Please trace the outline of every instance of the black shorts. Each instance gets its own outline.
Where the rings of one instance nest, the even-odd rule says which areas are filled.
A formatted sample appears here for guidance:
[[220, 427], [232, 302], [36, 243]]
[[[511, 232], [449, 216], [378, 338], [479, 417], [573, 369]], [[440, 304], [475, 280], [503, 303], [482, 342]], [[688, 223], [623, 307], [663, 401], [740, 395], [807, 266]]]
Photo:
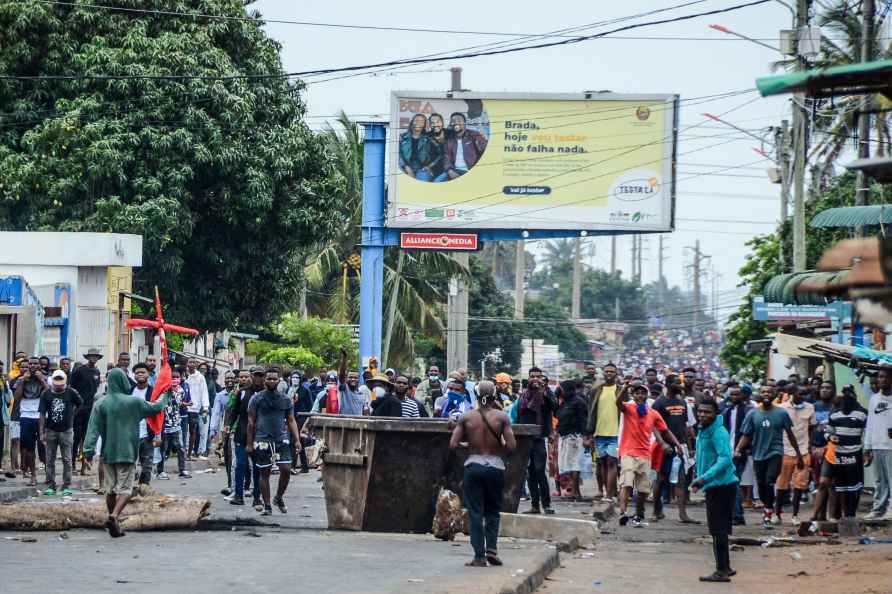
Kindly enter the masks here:
[[255, 466], [260, 469], [271, 467], [274, 463], [280, 465], [290, 465], [292, 462], [292, 448], [288, 439], [278, 441], [263, 439], [255, 441], [252, 459]]
[[34, 418], [28, 418], [22, 417], [20, 420], [20, 438], [21, 448], [26, 451], [33, 452], [37, 445], [39, 438], [39, 420]]
[[825, 459], [822, 462], [820, 470], [820, 478], [833, 478], [833, 465]]
[[834, 490], [837, 492], [860, 492], [863, 487], [864, 474], [863, 459], [861, 451], [851, 454], [837, 454], [838, 463], [832, 465], [832, 474], [834, 481]]

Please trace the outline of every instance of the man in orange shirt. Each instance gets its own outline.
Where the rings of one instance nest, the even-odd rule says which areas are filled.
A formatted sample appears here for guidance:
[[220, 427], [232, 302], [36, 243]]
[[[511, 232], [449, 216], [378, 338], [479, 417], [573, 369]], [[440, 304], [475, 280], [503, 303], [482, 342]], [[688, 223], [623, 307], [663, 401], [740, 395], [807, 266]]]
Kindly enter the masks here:
[[[624, 526], [630, 523], [634, 527], [641, 527], [644, 518], [646, 498], [652, 488], [648, 474], [650, 467], [651, 434], [657, 430], [666, 442], [672, 445], [679, 456], [683, 456], [682, 446], [667, 426], [661, 415], [647, 405], [649, 391], [647, 387], [639, 383], [631, 387], [633, 402], [625, 402], [625, 391], [620, 391], [616, 399], [616, 405], [623, 418], [623, 425], [619, 453], [621, 459], [620, 478], [620, 512], [619, 525]], [[631, 519], [626, 513], [627, 505], [633, 489], [637, 489], [636, 514]]]

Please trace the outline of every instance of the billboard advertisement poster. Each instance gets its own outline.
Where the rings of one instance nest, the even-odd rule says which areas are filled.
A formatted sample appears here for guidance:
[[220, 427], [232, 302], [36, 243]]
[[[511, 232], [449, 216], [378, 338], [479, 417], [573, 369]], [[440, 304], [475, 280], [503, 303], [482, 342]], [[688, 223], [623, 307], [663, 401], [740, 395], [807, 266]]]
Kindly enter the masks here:
[[605, 93], [563, 95], [394, 92], [392, 96], [391, 131], [389, 139], [390, 180], [386, 227], [434, 229], [521, 229], [664, 232], [673, 230], [678, 95], [628, 95]]

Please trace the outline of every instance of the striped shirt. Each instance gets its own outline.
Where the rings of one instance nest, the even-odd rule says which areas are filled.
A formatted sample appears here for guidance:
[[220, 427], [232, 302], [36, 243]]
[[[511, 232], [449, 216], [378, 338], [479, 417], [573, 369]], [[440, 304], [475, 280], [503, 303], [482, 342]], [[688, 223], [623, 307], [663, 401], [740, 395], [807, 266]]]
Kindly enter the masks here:
[[838, 439], [834, 447], [836, 456], [857, 454], [862, 448], [862, 438], [867, 422], [867, 411], [861, 405], [857, 405], [847, 414], [841, 409], [834, 410], [830, 415], [828, 422], [829, 433], [836, 435]]
[[401, 405], [402, 417], [415, 418], [419, 418], [420, 416], [418, 405], [415, 400], [408, 397], [401, 401]]

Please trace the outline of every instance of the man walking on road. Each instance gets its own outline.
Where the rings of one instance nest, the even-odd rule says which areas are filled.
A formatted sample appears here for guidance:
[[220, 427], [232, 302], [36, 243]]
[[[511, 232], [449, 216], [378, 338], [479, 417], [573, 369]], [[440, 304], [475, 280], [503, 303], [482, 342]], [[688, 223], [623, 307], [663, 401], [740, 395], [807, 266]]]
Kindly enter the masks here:
[[722, 422], [717, 420], [718, 406], [713, 398], [703, 398], [698, 405], [697, 414], [700, 430], [696, 442], [696, 477], [691, 485], [693, 491], [703, 490], [705, 494], [708, 528], [713, 540], [713, 548], [716, 566], [715, 572], [708, 576], [700, 577], [700, 581], [709, 582], [728, 582], [735, 573], [730, 567], [729, 538], [732, 532], [732, 517], [737, 491], [737, 481], [730, 442], [730, 437]]
[[135, 463], [138, 457], [139, 441], [137, 427], [138, 422], [163, 410], [167, 403], [167, 394], [162, 394], [155, 402], [148, 402], [141, 398], [132, 398], [130, 380], [122, 369], [116, 367], [107, 374], [107, 395], [94, 406], [84, 447], [84, 456], [91, 460], [96, 450], [97, 439], [102, 438], [102, 450], [101, 457], [104, 474], [104, 489], [106, 493], [106, 502], [109, 515], [105, 525], [113, 539], [125, 535], [119, 524], [120, 515], [128, 503], [132, 493]]
[[234, 491], [230, 504], [235, 505], [244, 505], [244, 492], [249, 481], [254, 480], [254, 506], [260, 505], [258, 476], [251, 477], [248, 472], [247, 437], [248, 415], [248, 406], [253, 395], [263, 390], [264, 376], [264, 370], [259, 367], [252, 367], [250, 371], [240, 370], [238, 380], [239, 384], [238, 388], [230, 398], [225, 423], [224, 432], [232, 434], [234, 443], [235, 463], [234, 478], [235, 482]]
[[[797, 459], [789, 439], [784, 437], [784, 455], [780, 474], [776, 484], [775, 514], [780, 519], [787, 494], [792, 484], [793, 491], [792, 500], [792, 525], [799, 526], [799, 509], [803, 493], [807, 492], [810, 479], [811, 458], [809, 453], [804, 468], [796, 469]], [[808, 452], [812, 442], [814, 429], [817, 424], [814, 405], [805, 401], [805, 390], [793, 385], [790, 389], [791, 399], [779, 405], [781, 409], [785, 410], [792, 420], [792, 430], [801, 448]]]
[[516, 441], [507, 415], [499, 409], [494, 383], [482, 380], [477, 386], [480, 408], [463, 414], [453, 432], [450, 442], [450, 449], [456, 449], [463, 440], [469, 443], [469, 455], [466, 461], [463, 483], [464, 504], [469, 513], [470, 538], [474, 553], [474, 559], [466, 564], [473, 567], [500, 566], [503, 562], [499, 559], [497, 542], [504, 485], [504, 452], [516, 448]]
[[882, 367], [878, 374], [878, 390], [869, 400], [864, 450], [868, 459], [875, 465], [876, 479], [876, 491], [871, 512], [866, 519], [892, 519], [892, 369]]
[[292, 444], [300, 448], [300, 435], [293, 414], [293, 405], [287, 395], [278, 392], [279, 376], [278, 371], [266, 371], [264, 383], [265, 390], [252, 396], [248, 408], [247, 443], [246, 452], [253, 457], [254, 463], [260, 474], [260, 489], [264, 506], [262, 515], [272, 515], [272, 508], [270, 504], [270, 476], [273, 464], [277, 464], [280, 469], [276, 495], [272, 501], [283, 514], [288, 513], [283, 498], [290, 479]]
[[619, 507], [620, 514], [619, 523], [623, 527], [631, 521], [626, 512], [628, 501], [632, 494], [633, 489], [637, 491], [636, 513], [631, 519], [632, 527], [640, 527], [644, 519], [646, 497], [651, 491], [651, 483], [648, 475], [651, 467], [651, 436], [656, 432], [673, 447], [676, 453], [683, 458], [682, 446], [668, 428], [661, 415], [647, 405], [649, 390], [645, 385], [637, 384], [631, 388], [633, 402], [625, 402], [625, 394], [622, 390], [616, 397], [614, 405], [623, 416], [623, 430], [619, 450], [621, 461], [620, 484], [621, 488]]
[[784, 451], [784, 437], [785, 433], [796, 455], [795, 467], [801, 471], [805, 466], [798, 442], [792, 431], [792, 420], [785, 410], [773, 405], [774, 389], [763, 385], [760, 391], [761, 409], [755, 409], [748, 414], [741, 429], [742, 436], [735, 449], [735, 458], [739, 459], [744, 458], [747, 448], [751, 444], [759, 496], [764, 504], [762, 528], [770, 529], [773, 524], [779, 524], [782, 519], [773, 516], [775, 500], [775, 485], [781, 470]]

